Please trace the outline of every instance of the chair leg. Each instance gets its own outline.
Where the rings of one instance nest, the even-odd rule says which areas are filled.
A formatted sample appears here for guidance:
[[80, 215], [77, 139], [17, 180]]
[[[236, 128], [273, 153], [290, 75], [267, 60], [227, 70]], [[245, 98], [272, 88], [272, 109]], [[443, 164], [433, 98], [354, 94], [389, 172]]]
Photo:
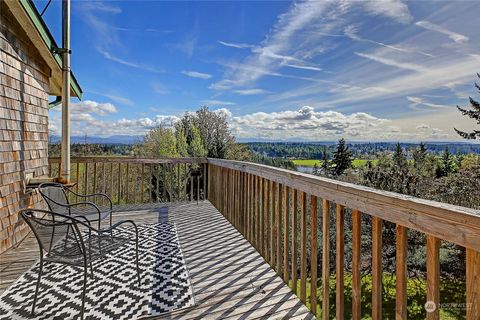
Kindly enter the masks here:
[[38, 293], [42, 275], [43, 269], [43, 254], [41, 253], [40, 261], [40, 265], [38, 275], [34, 297], [31, 313], [33, 317], [34, 316]]
[[136, 226], [135, 225], [136, 239], [136, 265], [138, 281], [139, 286], [141, 285], [140, 274], [139, 261], [139, 257], [138, 250], [139, 252], [138, 237], [138, 230]]
[[80, 319], [84, 320], [84, 312], [86, 295], [87, 279], [88, 269], [87, 264], [85, 259], [84, 266], [84, 279], [82, 295], [82, 302], [80, 315]]

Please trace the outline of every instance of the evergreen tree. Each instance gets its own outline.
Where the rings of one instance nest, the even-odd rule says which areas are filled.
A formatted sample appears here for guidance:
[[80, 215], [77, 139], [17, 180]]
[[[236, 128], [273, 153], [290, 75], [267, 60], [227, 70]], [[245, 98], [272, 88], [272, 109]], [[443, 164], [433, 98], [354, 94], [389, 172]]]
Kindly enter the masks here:
[[327, 148], [325, 145], [323, 148], [322, 158], [322, 162], [321, 166], [323, 175], [328, 176], [330, 172], [331, 166], [328, 154]]
[[397, 143], [393, 157], [393, 161], [395, 166], [399, 169], [405, 169], [407, 162], [406, 157], [400, 144], [401, 143]]
[[420, 170], [423, 166], [425, 162], [427, 154], [425, 143], [421, 142], [418, 148], [415, 148], [412, 153], [414, 164], [415, 169]]
[[[458, 110], [464, 115], [465, 115], [477, 121], [477, 125], [480, 125], [480, 103], [472, 98], [470, 97], [469, 96], [470, 104], [472, 110], [468, 110], [460, 107], [457, 105]], [[473, 132], [467, 132], [461, 131], [455, 128], [454, 129], [459, 135], [465, 139], [475, 139], [479, 138], [480, 140], [480, 130], [478, 130], [474, 129]], [[475, 87], [480, 91], [480, 86], [476, 83], [475, 82]], [[480, 74], [477, 73], [477, 75], [480, 79]]]
[[337, 176], [342, 175], [347, 169], [351, 168], [352, 164], [352, 153], [346, 145], [345, 141], [342, 137], [338, 143], [337, 148], [335, 152], [333, 157], [332, 162], [334, 166], [333, 170], [333, 174]]
[[442, 155], [442, 176], [447, 176], [454, 171], [454, 168], [452, 156], [450, 152], [449, 151], [448, 147], [446, 147], [444, 152]]

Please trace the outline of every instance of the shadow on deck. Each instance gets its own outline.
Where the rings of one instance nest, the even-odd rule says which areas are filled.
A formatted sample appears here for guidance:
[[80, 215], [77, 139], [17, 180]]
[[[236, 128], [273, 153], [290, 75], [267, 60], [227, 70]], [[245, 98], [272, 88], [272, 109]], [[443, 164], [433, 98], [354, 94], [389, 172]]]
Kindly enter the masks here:
[[[313, 319], [314, 317], [269, 265], [241, 234], [206, 200], [199, 203], [184, 203], [174, 204], [167, 207], [159, 204], [125, 208], [116, 207], [115, 220], [132, 219], [138, 224], [158, 222], [166, 219], [177, 224], [178, 234], [190, 275], [195, 295], [196, 306], [172, 312], [155, 319]], [[0, 294], [7, 288], [38, 259], [38, 247], [31, 235], [16, 248], [8, 251], [0, 256]], [[117, 212], [122, 209], [126, 212]]]

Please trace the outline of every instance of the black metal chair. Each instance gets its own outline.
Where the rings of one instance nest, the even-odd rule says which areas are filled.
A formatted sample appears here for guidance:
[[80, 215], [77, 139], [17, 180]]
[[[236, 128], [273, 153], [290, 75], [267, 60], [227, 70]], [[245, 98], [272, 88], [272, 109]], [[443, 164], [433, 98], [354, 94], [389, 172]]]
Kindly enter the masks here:
[[[140, 274], [138, 252], [138, 230], [136, 224], [130, 220], [125, 220], [118, 222], [106, 229], [97, 229], [92, 227], [88, 219], [82, 216], [75, 217], [63, 214], [45, 210], [33, 209], [25, 209], [20, 211], [20, 214], [29, 226], [35, 236], [39, 246], [40, 252], [40, 264], [32, 308], [31, 313], [34, 315], [44, 263], [56, 263], [79, 267], [83, 267], [83, 281], [82, 301], [80, 317], [83, 320], [85, 302], [88, 268], [90, 268], [91, 277], [94, 278], [93, 267], [93, 261], [103, 258], [106, 254], [118, 248], [123, 245], [128, 241], [135, 240], [135, 254], [138, 283], [140, 286]], [[117, 228], [124, 224], [132, 224], [134, 233], [125, 232]]]
[[[98, 221], [98, 228], [100, 229], [102, 220], [109, 218], [110, 226], [112, 226], [112, 218], [113, 204], [110, 198], [105, 193], [83, 194], [77, 193], [60, 183], [49, 182], [40, 184], [38, 188], [41, 195], [47, 204], [50, 211], [74, 217], [82, 217], [86, 218], [91, 222]], [[75, 197], [83, 198], [85, 201], [74, 203], [69, 203], [69, 194], [71, 194]], [[107, 205], [106, 206], [102, 206], [94, 202], [97, 197], [102, 198], [106, 201]], [[87, 200], [93, 198], [93, 201], [87, 201]]]

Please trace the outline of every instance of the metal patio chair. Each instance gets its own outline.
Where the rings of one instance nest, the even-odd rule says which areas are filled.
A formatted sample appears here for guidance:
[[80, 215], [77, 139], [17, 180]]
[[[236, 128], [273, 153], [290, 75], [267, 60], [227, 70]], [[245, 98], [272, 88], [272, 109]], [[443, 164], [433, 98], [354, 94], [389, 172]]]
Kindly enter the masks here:
[[[41, 195], [47, 204], [50, 211], [74, 217], [85, 217], [91, 222], [98, 221], [98, 228], [100, 229], [102, 220], [109, 218], [110, 227], [112, 224], [112, 218], [113, 204], [110, 198], [105, 193], [83, 194], [79, 194], [62, 184], [50, 182], [40, 184], [38, 188]], [[69, 198], [70, 194], [77, 198], [85, 199], [85, 201], [74, 203], [70, 203]], [[94, 202], [97, 197], [105, 200], [107, 204], [106, 206], [102, 206]]]
[[[90, 275], [94, 279], [93, 266], [93, 261], [103, 258], [106, 254], [120, 247], [129, 241], [135, 240], [135, 254], [138, 283], [140, 287], [140, 275], [138, 247], [138, 230], [136, 224], [130, 220], [124, 220], [116, 223], [110, 227], [105, 229], [99, 229], [93, 228], [88, 220], [84, 217], [74, 217], [50, 211], [37, 209], [26, 209], [19, 211], [22, 217], [30, 227], [38, 243], [40, 252], [39, 268], [31, 314], [34, 315], [43, 269], [44, 263], [56, 263], [79, 267], [83, 267], [83, 279], [82, 302], [80, 316], [83, 320], [84, 313], [88, 268], [90, 268]], [[133, 234], [117, 228], [125, 224], [131, 224], [133, 227]], [[70, 231], [71, 236], [64, 236]]]

